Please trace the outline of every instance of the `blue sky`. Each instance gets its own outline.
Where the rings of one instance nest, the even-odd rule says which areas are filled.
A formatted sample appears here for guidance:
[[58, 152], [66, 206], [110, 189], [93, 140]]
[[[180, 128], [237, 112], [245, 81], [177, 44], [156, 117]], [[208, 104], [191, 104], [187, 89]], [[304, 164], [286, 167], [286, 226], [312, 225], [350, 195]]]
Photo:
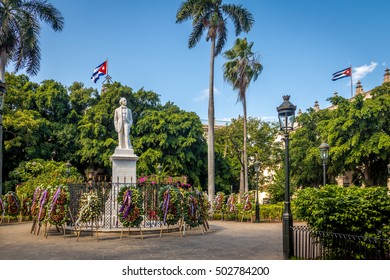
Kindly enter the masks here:
[[[48, 79], [54, 79], [69, 87], [74, 81], [82, 82], [87, 87], [101, 88], [102, 78], [95, 85], [90, 79], [93, 69], [108, 58], [108, 70], [112, 79], [137, 90], [143, 87], [159, 94], [163, 103], [171, 100], [183, 110], [196, 112], [203, 120], [207, 119], [210, 44], [203, 38], [194, 49], [188, 49], [187, 44], [192, 27], [190, 21], [180, 24], [175, 24], [176, 14], [182, 0], [160, 0], [115, 0], [111, 1], [95, 0], [50, 0], [62, 13], [65, 19], [65, 26], [63, 32], [54, 32], [47, 26], [43, 26], [40, 39], [42, 56], [40, 73], [31, 80], [38, 82]], [[352, 65], [355, 79], [360, 79], [366, 91], [382, 83], [384, 71], [390, 63], [390, 38], [387, 33], [390, 1], [381, 0], [331, 0], [323, 1], [301, 0], [292, 1], [284, 0], [224, 0], [224, 3], [241, 4], [254, 14], [255, 24], [250, 32], [239, 36], [255, 43], [252, 49], [260, 55], [264, 70], [256, 82], [252, 83], [247, 93], [247, 105], [248, 115], [268, 120], [277, 119], [276, 107], [282, 103], [282, 95], [289, 94], [292, 102], [305, 112], [317, 99], [322, 109], [330, 104], [325, 100], [336, 91], [342, 96], [350, 97], [350, 78], [332, 81], [332, 73]], [[242, 103], [236, 103], [237, 95], [223, 79], [222, 66], [226, 59], [218, 55], [215, 66], [215, 116], [218, 121], [235, 118], [242, 113]], [[224, 50], [232, 48], [235, 38], [233, 26], [229, 20], [229, 38]]]

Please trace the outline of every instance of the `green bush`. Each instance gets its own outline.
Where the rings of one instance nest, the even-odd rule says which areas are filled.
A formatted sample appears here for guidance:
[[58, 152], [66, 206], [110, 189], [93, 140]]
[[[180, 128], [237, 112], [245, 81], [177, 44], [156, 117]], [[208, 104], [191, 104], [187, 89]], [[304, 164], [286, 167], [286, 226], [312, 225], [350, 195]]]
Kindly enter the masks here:
[[390, 198], [387, 193], [387, 189], [382, 187], [371, 187], [367, 188], [351, 187], [346, 188], [334, 185], [328, 185], [319, 189], [315, 188], [308, 188], [298, 191], [296, 197], [293, 201], [295, 208], [295, 218], [301, 219], [307, 222], [310, 227], [316, 230], [357, 235], [367, 235], [376, 236], [379, 230], [385, 233], [389, 234], [388, 227], [390, 223]]
[[281, 202], [274, 204], [260, 205], [260, 219], [263, 220], [273, 221], [278, 220], [278, 221], [281, 220], [283, 211], [283, 204], [282, 202], [280, 203]]
[[67, 176], [66, 163], [64, 162], [47, 161], [40, 159], [36, 159], [26, 162], [21, 162], [19, 166], [10, 173], [10, 178], [17, 183], [15, 188], [18, 196], [24, 199], [27, 198], [32, 198], [35, 190], [39, 186], [47, 187], [68, 183], [66, 182], [77, 183], [82, 182], [81, 176], [75, 167], [71, 167], [69, 177]]

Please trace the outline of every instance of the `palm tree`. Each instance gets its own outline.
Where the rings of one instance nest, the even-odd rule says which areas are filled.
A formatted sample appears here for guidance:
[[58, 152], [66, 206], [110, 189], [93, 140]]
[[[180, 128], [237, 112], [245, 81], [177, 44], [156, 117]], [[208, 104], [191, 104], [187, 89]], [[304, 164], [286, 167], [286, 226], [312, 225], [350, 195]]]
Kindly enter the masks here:
[[220, 54], [226, 42], [227, 38], [226, 16], [234, 22], [236, 37], [242, 32], [249, 32], [254, 22], [252, 14], [240, 5], [228, 4], [222, 4], [222, 0], [186, 0], [181, 5], [176, 16], [176, 23], [181, 23], [192, 18], [193, 29], [188, 41], [188, 47], [192, 48], [196, 46], [205, 31], [207, 31], [206, 40], [211, 41], [210, 64], [209, 93], [208, 116], [208, 188], [209, 200], [213, 201], [215, 190], [215, 159], [214, 136], [214, 61], [216, 56]]
[[26, 72], [31, 75], [36, 75], [40, 67], [40, 49], [39, 45], [40, 25], [41, 21], [48, 23], [56, 31], [60, 31], [63, 29], [64, 19], [59, 11], [51, 4], [44, 0], [0, 0], [0, 195], [2, 192], [2, 161], [3, 157], [2, 148], [3, 133], [2, 126], [2, 114], [6, 89], [5, 84], [5, 69], [8, 62], [13, 61], [15, 64], [15, 71], [26, 69]]
[[232, 85], [234, 90], [238, 90], [238, 97], [237, 102], [241, 100], [243, 107], [244, 121], [243, 154], [244, 176], [244, 191], [248, 191], [248, 171], [247, 148], [247, 121], [246, 98], [246, 91], [248, 88], [251, 81], [256, 81], [259, 75], [262, 71], [263, 67], [260, 63], [257, 55], [253, 53], [251, 49], [254, 42], [248, 43], [246, 38], [243, 39], [237, 38], [234, 46], [229, 50], [224, 53], [224, 55], [228, 60], [223, 66], [225, 80]]

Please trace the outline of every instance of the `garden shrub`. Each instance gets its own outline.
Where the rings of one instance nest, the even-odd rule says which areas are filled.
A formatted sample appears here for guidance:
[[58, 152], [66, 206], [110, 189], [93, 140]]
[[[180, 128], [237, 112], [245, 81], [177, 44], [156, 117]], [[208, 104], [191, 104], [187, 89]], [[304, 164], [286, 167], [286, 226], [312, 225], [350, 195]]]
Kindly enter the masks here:
[[387, 193], [387, 189], [383, 187], [371, 187], [367, 188], [353, 187], [344, 187], [333, 185], [327, 185], [321, 188], [307, 188], [298, 191], [296, 197], [293, 202], [295, 207], [295, 212], [296, 218], [306, 221], [311, 228], [320, 231], [324, 231], [358, 235], [369, 235], [373, 236], [377, 235], [379, 230], [388, 235], [388, 229], [390, 218], [390, 198]]

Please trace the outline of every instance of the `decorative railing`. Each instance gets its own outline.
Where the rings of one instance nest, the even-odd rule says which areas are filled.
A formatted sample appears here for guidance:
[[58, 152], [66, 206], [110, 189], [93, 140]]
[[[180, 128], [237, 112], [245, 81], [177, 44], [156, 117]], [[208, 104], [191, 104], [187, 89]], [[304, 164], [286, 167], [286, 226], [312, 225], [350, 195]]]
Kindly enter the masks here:
[[[79, 209], [79, 200], [82, 194], [88, 192], [94, 192], [99, 198], [101, 206], [101, 211], [98, 222], [99, 223], [99, 227], [113, 229], [121, 226], [120, 222], [117, 217], [120, 206], [117, 199], [120, 189], [123, 187], [132, 185], [135, 186], [135, 184], [104, 182], [96, 182], [89, 184], [69, 184], [70, 200], [70, 216], [74, 218], [69, 221], [69, 226], [73, 226], [74, 221]], [[142, 227], [159, 227], [161, 224], [157, 214], [159, 204], [158, 197], [158, 193], [160, 186], [156, 184], [141, 184], [136, 185], [141, 191], [143, 199], [143, 203], [144, 215], [142, 223]]]
[[323, 259], [338, 260], [357, 260], [361, 259], [370, 260], [390, 260], [390, 239], [369, 237], [344, 234], [312, 230], [308, 227], [304, 226], [293, 226], [294, 238], [294, 257], [298, 259], [311, 260], [319, 260]]

